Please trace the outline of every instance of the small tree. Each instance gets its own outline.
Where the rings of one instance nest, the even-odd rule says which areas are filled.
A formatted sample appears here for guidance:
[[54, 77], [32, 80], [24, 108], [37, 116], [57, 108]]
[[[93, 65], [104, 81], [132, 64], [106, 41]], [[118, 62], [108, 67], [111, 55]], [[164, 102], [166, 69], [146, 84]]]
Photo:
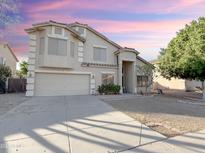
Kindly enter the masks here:
[[0, 65], [0, 81], [6, 82], [7, 78], [11, 77], [12, 73], [12, 72], [10, 68], [10, 67], [4, 65]]
[[21, 78], [25, 78], [27, 76], [28, 70], [28, 63], [25, 61], [24, 61], [20, 63], [20, 69], [17, 73], [17, 77], [18, 76]]
[[142, 76], [147, 76], [148, 78], [148, 80], [145, 84], [145, 88], [146, 94], [148, 93], [148, 89], [153, 83], [154, 68], [154, 66], [150, 64], [151, 65], [147, 64], [142, 64], [144, 65], [140, 65], [138, 66], [137, 64], [136, 68], [137, 74], [144, 75]]
[[0, 65], [0, 89], [4, 90], [3, 91], [4, 94], [6, 90], [5, 89], [6, 82], [7, 78], [11, 77], [12, 73], [11, 69], [7, 66], [3, 65]]
[[[198, 21], [192, 21], [191, 24], [185, 26], [185, 28], [181, 30], [177, 33], [177, 36], [172, 39], [168, 45], [163, 51], [160, 56], [158, 65], [161, 75], [166, 78], [169, 79], [173, 77], [177, 78], [193, 80], [199, 80], [203, 83], [204, 83], [205, 77], [205, 18], [199, 18]], [[203, 100], [205, 100], [205, 95], [204, 86], [202, 86], [204, 92], [203, 93]]]

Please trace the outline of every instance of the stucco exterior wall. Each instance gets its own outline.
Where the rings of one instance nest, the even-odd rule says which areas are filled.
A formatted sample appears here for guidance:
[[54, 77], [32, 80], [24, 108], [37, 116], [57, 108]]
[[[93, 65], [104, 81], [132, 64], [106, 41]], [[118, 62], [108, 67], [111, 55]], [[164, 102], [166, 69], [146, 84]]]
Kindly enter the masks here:
[[198, 86], [200, 88], [202, 88], [202, 84], [201, 81], [193, 80], [185, 80], [185, 87], [187, 91], [192, 91], [197, 90]]
[[154, 90], [159, 89], [173, 89], [184, 90], [186, 89], [185, 84], [185, 80], [181, 79], [172, 78], [169, 80], [163, 77], [158, 74], [154, 79], [154, 83], [153, 88]]
[[[51, 25], [47, 27], [46, 26], [44, 31], [36, 32], [36, 43], [37, 41], [36, 50], [37, 48], [36, 56], [39, 58], [36, 58], [35, 66], [35, 70], [39, 70], [43, 71], [50, 70], [48, 71], [80, 72], [86, 72], [91, 73], [94, 77], [95, 86], [94, 87], [95, 91], [97, 90], [98, 86], [102, 84], [102, 74], [105, 73], [110, 73], [114, 75], [114, 82], [116, 85], [118, 80], [117, 75], [117, 66], [116, 68], [104, 67], [83, 67], [81, 66], [82, 62], [95, 63], [100, 63], [93, 60], [93, 48], [95, 45], [98, 46], [106, 47], [107, 57], [107, 61], [103, 64], [110, 64], [117, 65], [117, 58], [115, 54], [114, 56], [114, 52], [118, 49], [103, 39], [96, 35], [92, 32], [88, 30], [86, 30], [86, 42], [84, 43], [81, 41], [75, 38], [70, 31], [66, 30], [65, 31], [65, 35], [63, 36], [67, 37], [67, 52], [68, 50], [67, 56], [52, 56], [48, 55], [47, 50], [47, 42], [45, 45], [45, 50], [44, 55], [40, 55], [39, 52], [40, 47], [39, 46], [40, 42], [39, 44], [40, 37], [45, 36], [46, 39], [47, 35], [52, 35]], [[70, 41], [71, 41], [75, 42], [76, 46], [74, 55], [73, 59], [70, 55]], [[46, 67], [44, 66], [45, 62], [45, 60], [49, 60], [50, 58], [50, 64], [52, 67]], [[80, 48], [82, 48], [81, 54], [79, 54], [79, 48], [79, 44], [82, 45]], [[62, 65], [62, 61], [68, 61], [68, 63]], [[79, 56], [80, 55], [81, 60], [79, 62]], [[57, 67], [58, 66], [63, 66], [61, 67]]]
[[16, 73], [16, 65], [17, 61], [16, 60], [12, 54], [10, 50], [6, 44], [0, 44], [0, 57], [2, 57], [6, 59], [6, 66], [9, 66], [10, 67], [12, 71], [12, 75], [15, 75]]
[[114, 52], [118, 50], [118, 48], [117, 48], [100, 37], [95, 34], [89, 30], [86, 30], [86, 41], [84, 45], [84, 62], [100, 63], [93, 60], [93, 47], [96, 46], [102, 47], [106, 47], [107, 51], [107, 58], [106, 56], [107, 61], [105, 62], [99, 62], [101, 63], [112, 64], [116, 64], [117, 62], [117, 58], [114, 54]]
[[[145, 93], [146, 92], [146, 88], [144, 87], [139, 87], [136, 85], [137, 89], [137, 93], [142, 93], [140, 92]], [[136, 66], [141, 66], [146, 65], [146, 64], [138, 59], [136, 61]], [[153, 87], [153, 84], [151, 85], [147, 88], [147, 92], [150, 93]], [[142, 72], [139, 72], [137, 68], [136, 67], [137, 71], [136, 72], [136, 76], [139, 75], [144, 75], [140, 73]], [[148, 79], [150, 83], [152, 79], [152, 76], [149, 76]], [[137, 76], [136, 78], [136, 82], [137, 84]]]
[[[122, 86], [122, 69], [124, 60], [131, 63], [127, 68], [125, 64], [128, 77], [127, 82], [128, 88], [128, 92], [132, 93], [136, 93], [138, 88], [137, 86], [136, 73], [137, 75], [135, 66], [142, 63], [140, 60], [136, 59], [136, 52], [127, 48], [119, 53], [118, 49], [119, 47], [97, 35], [93, 31], [88, 28], [84, 28], [84, 33], [79, 35], [85, 38], [85, 43], [82, 39], [76, 38], [76, 34], [65, 28], [63, 30], [62, 35], [56, 35], [54, 32], [54, 26], [44, 26], [40, 31], [36, 31], [32, 34], [30, 34], [30, 55], [29, 59], [30, 63], [29, 68], [29, 75], [34, 74], [29, 77], [28, 90], [28, 95], [31, 96], [35, 90], [35, 86], [40, 86], [35, 84], [34, 77], [36, 80], [35, 74], [45, 73], [49, 71], [55, 72], [54, 75], [59, 73], [62, 74], [86, 74], [90, 75], [90, 94], [96, 93], [98, 86], [102, 84], [102, 74], [114, 74], [114, 83]], [[66, 40], [67, 42], [67, 55], [63, 56], [55, 55], [48, 55], [48, 37], [54, 37]], [[93, 59], [94, 47], [101, 47], [106, 48], [106, 62], [98, 62]], [[40, 55], [40, 38], [45, 36], [45, 51]], [[74, 58], [70, 54], [70, 43], [71, 41], [75, 43], [75, 47]], [[94, 65], [89, 65], [88, 63], [92, 63]], [[73, 29], [78, 30], [76, 27]], [[44, 76], [42, 75], [41, 77], [46, 77]], [[62, 80], [58, 82], [63, 82]]]

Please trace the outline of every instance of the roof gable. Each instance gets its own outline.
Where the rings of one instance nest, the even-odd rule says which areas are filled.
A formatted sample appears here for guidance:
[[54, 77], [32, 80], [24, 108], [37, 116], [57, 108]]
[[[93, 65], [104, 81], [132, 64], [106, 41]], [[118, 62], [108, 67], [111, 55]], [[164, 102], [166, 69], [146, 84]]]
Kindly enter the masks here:
[[71, 32], [74, 36], [83, 42], [87, 41], [86, 40], [78, 34], [78, 32], [71, 28], [66, 24], [65, 23], [61, 23], [50, 20], [51, 21], [45, 22], [43, 22], [31, 25], [34, 27], [30, 28], [24, 30], [28, 33], [33, 32], [37, 30], [41, 30], [40, 28], [47, 26], [55, 26], [62, 27], [66, 29]]
[[87, 29], [94, 33], [96, 35], [100, 37], [111, 44], [118, 48], [118, 49], [122, 48], [124, 47], [122, 47], [118, 44], [109, 39], [104, 35], [91, 27], [86, 24], [82, 24], [77, 22], [73, 23], [67, 25], [70, 27], [72, 27], [79, 26]]
[[14, 53], [11, 47], [10, 47], [8, 43], [4, 43], [0, 44], [1, 45], [7, 46], [7, 47], [9, 50], [11, 54], [17, 63], [18, 61], [18, 59]]

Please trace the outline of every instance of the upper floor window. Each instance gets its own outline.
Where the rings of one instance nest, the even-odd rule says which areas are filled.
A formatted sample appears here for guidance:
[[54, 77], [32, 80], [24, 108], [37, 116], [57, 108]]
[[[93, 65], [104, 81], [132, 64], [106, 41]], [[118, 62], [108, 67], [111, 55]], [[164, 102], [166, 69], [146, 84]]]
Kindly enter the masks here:
[[84, 34], [84, 28], [80, 27], [78, 27], [78, 31], [80, 35], [83, 34]]
[[137, 86], [140, 87], [146, 87], [146, 86], [148, 83], [148, 76], [137, 76]]
[[6, 59], [2, 57], [0, 57], [0, 65], [5, 65], [6, 63]]
[[62, 35], [63, 33], [63, 29], [60, 27], [55, 27], [54, 32], [56, 33], [54, 34]]
[[53, 55], [66, 56], [67, 54], [67, 40], [56, 38], [54, 38], [48, 37], [48, 53], [49, 55]]
[[102, 84], [106, 85], [109, 84], [114, 84], [114, 74], [102, 74]]
[[70, 44], [70, 56], [73, 57], [74, 57], [75, 53], [75, 43], [71, 41]]
[[45, 38], [43, 37], [41, 37], [40, 40], [39, 53], [41, 55], [43, 55], [45, 50]]
[[105, 62], [106, 62], [106, 58], [107, 60], [106, 56], [107, 58], [106, 48], [98, 47], [94, 47], [93, 50], [93, 57], [94, 61]]

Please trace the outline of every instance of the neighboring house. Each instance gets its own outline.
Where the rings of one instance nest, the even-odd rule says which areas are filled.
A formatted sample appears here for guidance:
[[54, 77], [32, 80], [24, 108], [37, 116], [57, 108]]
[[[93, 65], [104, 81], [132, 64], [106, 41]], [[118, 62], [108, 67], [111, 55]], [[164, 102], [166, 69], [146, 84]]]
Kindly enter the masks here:
[[[202, 87], [202, 83], [200, 81], [192, 80], [187, 80], [175, 78], [172, 78], [169, 80], [160, 75], [160, 73], [159, 72], [155, 72], [155, 74], [153, 80], [153, 88], [154, 90], [159, 89], [165, 90], [170, 89], [176, 90], [193, 91], [198, 90]], [[157, 67], [157, 60], [154, 61], [150, 63], [154, 64], [153, 65]]]
[[18, 60], [10, 46], [6, 43], [0, 43], [0, 64], [2, 64], [10, 67], [12, 71], [12, 75], [15, 75], [16, 73], [16, 65], [18, 61]]
[[[137, 82], [137, 78], [136, 65], [143, 64], [152, 65], [138, 56], [139, 52], [131, 48], [124, 48], [109, 39], [86, 24], [75, 23], [69, 24], [60, 23], [52, 21], [43, 23], [35, 24], [31, 27], [33, 28], [26, 29], [30, 39], [29, 44], [30, 48], [29, 53], [29, 59], [28, 61], [29, 65], [28, 69], [29, 71], [27, 81], [27, 89], [26, 96], [44, 96], [67, 95], [78, 95], [95, 94], [99, 85], [113, 83], [121, 86], [121, 94], [123, 92], [136, 93], [144, 89], [142, 82], [146, 82], [149, 78], [139, 78], [140, 81]], [[142, 87], [137, 87], [138, 82]]]

